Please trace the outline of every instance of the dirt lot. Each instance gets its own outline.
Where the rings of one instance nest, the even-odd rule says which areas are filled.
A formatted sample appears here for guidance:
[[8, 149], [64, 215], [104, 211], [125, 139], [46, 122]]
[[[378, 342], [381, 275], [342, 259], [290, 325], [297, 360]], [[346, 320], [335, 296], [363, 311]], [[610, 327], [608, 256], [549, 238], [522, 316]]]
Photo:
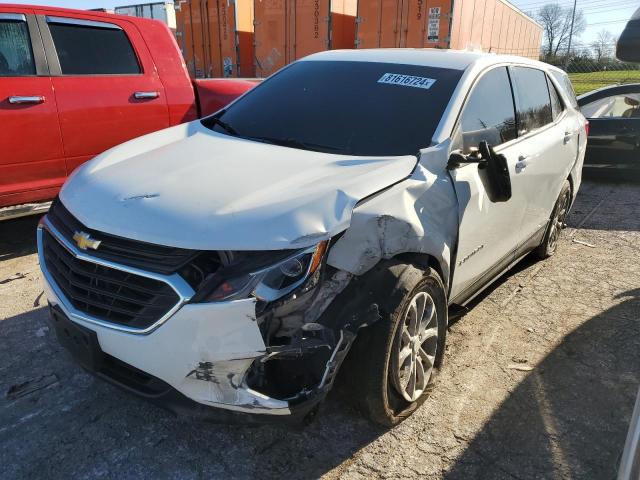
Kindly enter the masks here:
[[330, 478], [412, 477], [457, 479], [478, 478], [614, 478], [640, 377], [640, 186], [585, 183], [556, 257], [539, 264], [526, 259], [478, 301], [467, 315], [451, 325], [446, 363], [433, 396], [408, 420], [390, 431], [373, 426], [353, 412], [338, 392], [330, 397], [315, 424], [298, 430], [272, 426], [244, 427], [193, 423], [179, 419], [84, 373], [56, 343], [46, 323], [46, 314], [33, 237], [37, 218], [0, 223], [0, 478], [307, 478], [323, 476]]

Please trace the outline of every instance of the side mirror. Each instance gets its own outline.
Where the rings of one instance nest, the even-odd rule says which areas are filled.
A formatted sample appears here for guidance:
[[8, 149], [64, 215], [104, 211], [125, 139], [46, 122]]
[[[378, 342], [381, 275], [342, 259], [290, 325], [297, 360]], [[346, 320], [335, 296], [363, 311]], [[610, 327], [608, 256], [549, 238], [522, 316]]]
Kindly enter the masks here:
[[617, 43], [616, 56], [619, 60], [629, 62], [640, 62], [640, 8], [633, 15], [622, 32]]
[[508, 201], [512, 195], [511, 184], [507, 160], [504, 155], [496, 154], [487, 141], [481, 141], [478, 146], [478, 150], [468, 155], [465, 155], [457, 151], [450, 154], [446, 169], [451, 170], [459, 168], [462, 164], [474, 163], [478, 163], [478, 171], [490, 201], [495, 203]]
[[508, 165], [505, 155], [500, 154], [496, 154], [489, 144], [485, 140], [479, 143], [479, 152], [486, 161], [483, 167], [482, 163], [479, 167], [486, 172], [487, 183], [485, 187], [490, 200], [495, 203], [508, 201], [512, 195], [512, 189]]

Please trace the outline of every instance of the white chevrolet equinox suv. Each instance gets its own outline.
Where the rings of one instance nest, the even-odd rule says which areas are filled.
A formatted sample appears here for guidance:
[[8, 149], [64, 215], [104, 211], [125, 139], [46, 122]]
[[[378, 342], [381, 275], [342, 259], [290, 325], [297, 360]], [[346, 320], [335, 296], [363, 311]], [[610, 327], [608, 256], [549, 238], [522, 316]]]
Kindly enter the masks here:
[[38, 229], [38, 249], [52, 320], [59, 340], [88, 371], [171, 409], [223, 421], [310, 419], [340, 372], [358, 407], [374, 421], [394, 426], [422, 403], [443, 360], [449, 310], [466, 304], [530, 251], [543, 258], [553, 255], [566, 216], [580, 186], [587, 122], [578, 109], [567, 75], [550, 65], [518, 57], [441, 50], [378, 49], [320, 52], [286, 67], [211, 117], [143, 136], [103, 153], [74, 172]]

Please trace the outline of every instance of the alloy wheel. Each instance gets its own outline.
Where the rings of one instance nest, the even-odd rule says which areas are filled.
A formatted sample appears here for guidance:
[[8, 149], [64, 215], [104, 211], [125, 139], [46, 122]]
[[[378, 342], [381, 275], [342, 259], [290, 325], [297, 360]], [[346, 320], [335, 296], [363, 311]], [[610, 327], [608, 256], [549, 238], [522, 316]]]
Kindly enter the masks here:
[[414, 402], [423, 394], [428, 384], [433, 371], [438, 342], [438, 320], [434, 299], [427, 292], [418, 292], [411, 300], [402, 320], [398, 326], [391, 358], [391, 370], [390, 374], [393, 385], [398, 393], [408, 402]]

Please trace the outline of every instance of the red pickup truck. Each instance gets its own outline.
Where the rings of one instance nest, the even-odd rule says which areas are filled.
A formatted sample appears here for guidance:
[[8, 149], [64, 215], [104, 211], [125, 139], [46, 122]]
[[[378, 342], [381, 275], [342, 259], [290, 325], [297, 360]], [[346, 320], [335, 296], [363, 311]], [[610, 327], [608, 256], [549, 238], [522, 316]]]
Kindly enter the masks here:
[[39, 204], [53, 198], [69, 174], [79, 165], [105, 150], [133, 138], [212, 113], [255, 85], [255, 81], [236, 79], [191, 80], [172, 32], [159, 21], [87, 11], [47, 7], [0, 4], [0, 219], [31, 213], [48, 204]]

